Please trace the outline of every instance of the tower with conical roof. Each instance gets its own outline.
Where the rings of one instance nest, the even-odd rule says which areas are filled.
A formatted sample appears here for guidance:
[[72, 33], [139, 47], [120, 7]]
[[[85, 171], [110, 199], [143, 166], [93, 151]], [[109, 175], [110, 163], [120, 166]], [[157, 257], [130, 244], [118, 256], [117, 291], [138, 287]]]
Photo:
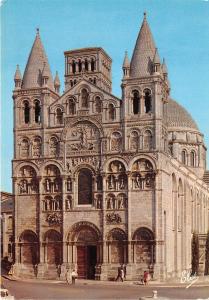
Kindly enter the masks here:
[[[165, 144], [163, 141], [166, 135], [163, 129], [163, 106], [168, 101], [169, 89], [167, 75], [167, 70], [165, 63], [161, 65], [160, 57], [156, 46], [147, 20], [146, 13], [144, 13], [144, 18], [136, 42], [130, 64], [126, 53], [123, 65], [122, 94], [123, 102], [123, 111], [122, 113], [126, 131], [125, 136], [129, 136], [128, 131], [130, 126], [135, 126], [136, 121], [137, 123], [139, 144], [137, 149], [159, 150], [163, 150]], [[126, 146], [128, 149], [128, 138], [126, 141]]]
[[37, 135], [42, 135], [41, 130], [46, 127], [48, 122], [47, 111], [50, 104], [56, 99], [58, 99], [59, 95], [58, 80], [54, 83], [46, 53], [40, 37], [39, 29], [37, 29], [37, 33], [28, 58], [23, 77], [22, 78], [18, 64], [14, 77], [15, 87], [13, 94], [14, 103], [15, 121], [14, 128], [15, 126], [15, 137], [17, 139], [22, 130], [29, 129], [36, 130]]

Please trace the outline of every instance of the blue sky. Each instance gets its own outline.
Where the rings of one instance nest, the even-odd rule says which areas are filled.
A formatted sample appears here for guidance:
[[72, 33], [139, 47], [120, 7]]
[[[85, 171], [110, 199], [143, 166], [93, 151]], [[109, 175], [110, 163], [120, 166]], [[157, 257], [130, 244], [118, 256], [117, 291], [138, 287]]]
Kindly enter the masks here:
[[120, 88], [122, 73], [121, 67], [126, 49], [130, 58], [132, 53], [143, 17], [143, 12], [147, 11], [147, 18], [160, 54], [161, 58], [166, 57], [171, 85], [171, 96], [188, 109], [198, 124], [201, 131], [205, 136], [205, 143], [209, 148], [209, 1], [199, 0], [88, 0], [5, 0], [1, 7], [1, 31], [2, 51], [1, 56], [2, 60], [1, 79], [2, 84], [1, 93], [1, 136], [2, 142], [1, 153], [2, 167], [1, 190], [12, 191], [11, 176], [11, 160], [13, 156], [13, 107], [12, 92], [14, 85], [13, 80], [16, 64], [20, 64], [22, 75], [35, 37], [36, 28], [40, 27], [40, 34], [47, 53], [53, 75], [57, 69], [64, 89], [64, 51], [77, 48], [91, 46], [99, 46], [104, 48], [113, 60], [112, 72], [113, 94], [120, 97], [122, 92]]

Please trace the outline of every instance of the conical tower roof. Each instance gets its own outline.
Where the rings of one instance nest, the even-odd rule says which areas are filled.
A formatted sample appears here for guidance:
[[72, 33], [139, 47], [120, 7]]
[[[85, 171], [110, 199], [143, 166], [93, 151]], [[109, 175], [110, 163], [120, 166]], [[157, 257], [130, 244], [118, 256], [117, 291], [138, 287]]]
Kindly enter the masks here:
[[58, 73], [58, 71], [56, 71], [56, 73], [54, 81], [54, 85], [59, 87], [60, 85], [60, 81]]
[[20, 73], [19, 65], [17, 65], [16, 70], [14, 77], [14, 80], [21, 80], [22, 78], [21, 71]]
[[123, 63], [123, 68], [129, 68], [130, 66], [130, 64], [128, 56], [128, 52], [126, 51], [125, 50], [125, 55]]
[[136, 78], [150, 75], [152, 71], [152, 62], [155, 55], [155, 50], [156, 48], [154, 40], [148, 23], [146, 17], [146, 13], [144, 13], [144, 18], [136, 43], [131, 61], [130, 73], [130, 77], [136, 77]]
[[48, 77], [49, 78], [47, 84], [50, 89], [54, 90], [53, 81], [47, 57], [42, 43], [40, 38], [39, 31], [40, 30], [37, 30], [37, 34], [30, 53], [25, 70], [23, 78], [23, 81], [22, 88], [37, 88], [42, 86], [42, 75], [43, 67], [45, 73]]

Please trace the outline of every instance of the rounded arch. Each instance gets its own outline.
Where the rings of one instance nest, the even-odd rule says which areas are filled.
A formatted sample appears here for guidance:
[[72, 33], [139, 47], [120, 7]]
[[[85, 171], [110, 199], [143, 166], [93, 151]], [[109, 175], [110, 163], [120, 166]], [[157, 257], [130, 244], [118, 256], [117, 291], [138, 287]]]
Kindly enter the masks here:
[[97, 120], [95, 118], [82, 116], [82, 120], [77, 120], [74, 122], [66, 125], [62, 132], [60, 139], [64, 141], [67, 141], [67, 135], [69, 128], [75, 127], [77, 125], [87, 122], [91, 124], [97, 128], [99, 132], [100, 137], [101, 139], [104, 135], [104, 132], [103, 127], [102, 127], [100, 122]]
[[115, 162], [119, 162], [123, 164], [121, 165], [123, 165], [125, 169], [124, 171], [127, 171], [128, 170], [128, 166], [126, 161], [122, 158], [118, 156], [114, 156], [116, 157], [110, 158], [108, 159], [104, 162], [103, 167], [104, 172], [108, 172], [106, 173], [110, 172], [109, 170], [109, 166], [110, 168], [111, 163]]
[[35, 170], [37, 176], [39, 174], [39, 170], [36, 164], [32, 162], [21, 162], [20, 164], [15, 167], [14, 172], [15, 176], [18, 176], [20, 172], [21, 168], [29, 166]]
[[20, 243], [21, 242], [30, 242], [28, 243], [38, 242], [38, 238], [37, 234], [33, 231], [29, 229], [28, 229], [26, 230], [25, 230], [20, 234], [18, 239]]
[[90, 222], [86, 221], [81, 221], [72, 225], [68, 233], [67, 232], [66, 240], [69, 241], [74, 241], [78, 233], [82, 230], [87, 229], [94, 233], [97, 241], [102, 240], [102, 234], [98, 227], [94, 224]]
[[55, 161], [51, 161], [49, 162], [50, 161], [46, 162], [46, 164], [42, 166], [42, 169], [44, 176], [60, 176], [61, 174], [61, 170], [62, 170], [59, 164]]
[[37, 235], [34, 231], [30, 230], [24, 230], [20, 235], [19, 240], [20, 246], [21, 244], [20, 260], [22, 264], [30, 264], [34, 265], [38, 263], [39, 261], [38, 243], [38, 239]]
[[61, 242], [62, 240], [62, 238], [61, 233], [53, 229], [49, 229], [51, 230], [46, 231], [43, 236], [43, 240], [46, 242]]
[[132, 239], [134, 240], [141, 241], [154, 241], [154, 235], [153, 231], [146, 227], [140, 227], [138, 228], [134, 231]]
[[148, 93], [149, 92], [151, 96], [153, 94], [152, 89], [150, 87], [146, 87], [144, 88], [143, 89], [143, 95], [145, 95], [146, 91]]
[[114, 228], [110, 230], [107, 234], [106, 239], [109, 241], [116, 241], [120, 242], [127, 241], [127, 235], [124, 230], [123, 230], [120, 228]]
[[137, 161], [147, 161], [148, 165], [147, 164], [148, 169], [157, 171], [156, 161], [151, 157], [147, 155], [138, 155], [136, 156], [129, 162], [128, 169], [129, 170], [131, 171], [133, 166], [134, 166], [135, 163], [137, 163]]
[[91, 93], [91, 89], [89, 85], [85, 84], [80, 84], [82, 85], [79, 85], [78, 89], [77, 87], [77, 91], [80, 95], [82, 93], [80, 92], [84, 89], [86, 89], [89, 94]]

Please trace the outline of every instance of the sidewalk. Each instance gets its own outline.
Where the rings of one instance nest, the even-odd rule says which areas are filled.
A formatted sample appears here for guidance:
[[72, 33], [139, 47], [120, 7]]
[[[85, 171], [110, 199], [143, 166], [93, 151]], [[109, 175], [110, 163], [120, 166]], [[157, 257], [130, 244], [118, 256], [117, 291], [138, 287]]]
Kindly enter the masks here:
[[[113, 285], [129, 285], [142, 286], [142, 284], [138, 281], [126, 281], [122, 282], [110, 281], [104, 281], [90, 280], [78, 279], [76, 280], [77, 284], [86, 285], [108, 285], [106, 286]], [[65, 284], [67, 283], [63, 280], [57, 279], [55, 280], [39, 279], [33, 278], [35, 279], [27, 279], [19, 278], [15, 276], [5, 275], [3, 275], [4, 278], [13, 281], [29, 282], [38, 283], [44, 283], [61, 284]], [[173, 287], [184, 287], [188, 286], [191, 282], [189, 281], [185, 283], [181, 283], [180, 278], [179, 280], [169, 281], [170, 282], [151, 281], [149, 282], [149, 286], [158, 287], [168, 287], [166, 288]], [[192, 284], [192, 286], [199, 287], [209, 287], [209, 276], [201, 276], [203, 277], [199, 277], [199, 279]]]

